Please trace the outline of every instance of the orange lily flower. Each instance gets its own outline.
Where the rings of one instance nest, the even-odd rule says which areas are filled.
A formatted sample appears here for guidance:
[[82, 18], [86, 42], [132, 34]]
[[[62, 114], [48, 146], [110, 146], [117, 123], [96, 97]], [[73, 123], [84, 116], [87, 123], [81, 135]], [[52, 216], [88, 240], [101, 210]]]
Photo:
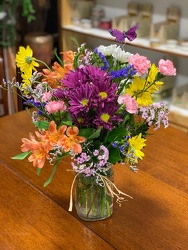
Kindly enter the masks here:
[[86, 140], [85, 137], [79, 136], [78, 137], [79, 129], [75, 126], [73, 127], [68, 127], [66, 131], [66, 134], [67, 136], [62, 137], [58, 143], [61, 147], [62, 146], [65, 152], [72, 151], [73, 151], [74, 154], [78, 154], [82, 152], [82, 148], [80, 144]]

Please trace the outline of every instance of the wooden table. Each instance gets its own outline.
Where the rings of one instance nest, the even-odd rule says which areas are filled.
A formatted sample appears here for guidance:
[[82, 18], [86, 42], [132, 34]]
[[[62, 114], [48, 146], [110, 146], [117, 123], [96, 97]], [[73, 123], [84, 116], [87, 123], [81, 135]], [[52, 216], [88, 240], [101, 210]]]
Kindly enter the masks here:
[[27, 111], [23, 111], [0, 119], [0, 250], [52, 250], [61, 249], [65, 250], [78, 249], [93, 249], [101, 250], [105, 249], [140, 250], [149, 250], [162, 249], [167, 250], [180, 249], [184, 250], [188, 249], [188, 134], [170, 127], [166, 129], [161, 129], [147, 139], [147, 145], [144, 150], [146, 156], [139, 164], [139, 170], [136, 174], [130, 171], [127, 166], [119, 165], [114, 166], [115, 182], [119, 189], [135, 198], [124, 203], [119, 207], [115, 202], [113, 215], [106, 220], [95, 222], [86, 222], [79, 219], [74, 208], [72, 213], [68, 211], [70, 187], [75, 173], [67, 170], [71, 168], [68, 160], [61, 163], [51, 184], [44, 188], [43, 184], [50, 174], [51, 169], [49, 165], [45, 166], [40, 176], [36, 176], [36, 169], [26, 160], [20, 161], [14, 160], [10, 157], [20, 153], [21, 137], [28, 137], [29, 131], [35, 131]]

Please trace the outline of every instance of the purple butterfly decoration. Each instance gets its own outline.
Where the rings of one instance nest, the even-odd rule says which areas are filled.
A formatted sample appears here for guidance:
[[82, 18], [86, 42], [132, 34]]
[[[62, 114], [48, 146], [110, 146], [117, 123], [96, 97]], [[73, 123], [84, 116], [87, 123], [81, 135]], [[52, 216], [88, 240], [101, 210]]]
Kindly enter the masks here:
[[126, 31], [121, 32], [120, 30], [116, 29], [110, 29], [109, 32], [112, 36], [116, 38], [116, 41], [122, 43], [124, 42], [126, 38], [130, 41], [133, 41], [137, 36], [136, 31], [138, 27], [137, 23], [136, 25], [133, 25], [129, 30], [125, 32]]

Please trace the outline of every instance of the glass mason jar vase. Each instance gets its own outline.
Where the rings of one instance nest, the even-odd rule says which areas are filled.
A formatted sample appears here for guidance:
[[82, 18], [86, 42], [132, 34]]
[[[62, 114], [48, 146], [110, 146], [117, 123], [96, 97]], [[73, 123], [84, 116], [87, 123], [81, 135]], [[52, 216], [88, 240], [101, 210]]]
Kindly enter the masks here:
[[[87, 221], [91, 221], [102, 220], [109, 217], [113, 212], [113, 198], [109, 193], [104, 184], [100, 178], [100, 176], [97, 182], [96, 180], [96, 176], [91, 176], [87, 177], [84, 173], [79, 173], [76, 179], [75, 186], [75, 204], [78, 216], [82, 219]], [[108, 178], [112, 183], [113, 181], [113, 169], [111, 168], [106, 171], [106, 173], [102, 175]]]

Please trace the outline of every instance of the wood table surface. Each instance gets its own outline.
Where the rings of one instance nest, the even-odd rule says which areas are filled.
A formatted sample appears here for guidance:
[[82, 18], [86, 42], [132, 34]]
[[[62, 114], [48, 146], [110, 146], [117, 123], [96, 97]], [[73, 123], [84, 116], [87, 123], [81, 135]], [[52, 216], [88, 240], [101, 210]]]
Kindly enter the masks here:
[[102, 221], [92, 222], [82, 221], [77, 215], [74, 207], [72, 212], [68, 212], [70, 188], [74, 177], [74, 173], [71, 168], [69, 159], [64, 159], [59, 166], [52, 182], [46, 187], [42, 186], [51, 173], [51, 166], [47, 164], [42, 170], [40, 176], [36, 176], [36, 169], [26, 160], [12, 160], [11, 157], [21, 152], [20, 148], [22, 136], [28, 138], [28, 133], [34, 129], [29, 112], [22, 111], [12, 115], [0, 118], [0, 223], [0, 250], [28, 250], [41, 249], [45, 250], [68, 249], [94, 249], [151, 250], [159, 249], [170, 250], [178, 249], [188, 250], [188, 134], [174, 128], [160, 129], [147, 138], [147, 145], [144, 150], [145, 156], [138, 166], [139, 170], [136, 174], [129, 170], [128, 166], [118, 164], [114, 166], [114, 182], [119, 189], [133, 197], [119, 207], [114, 201], [114, 211], [111, 217]]

